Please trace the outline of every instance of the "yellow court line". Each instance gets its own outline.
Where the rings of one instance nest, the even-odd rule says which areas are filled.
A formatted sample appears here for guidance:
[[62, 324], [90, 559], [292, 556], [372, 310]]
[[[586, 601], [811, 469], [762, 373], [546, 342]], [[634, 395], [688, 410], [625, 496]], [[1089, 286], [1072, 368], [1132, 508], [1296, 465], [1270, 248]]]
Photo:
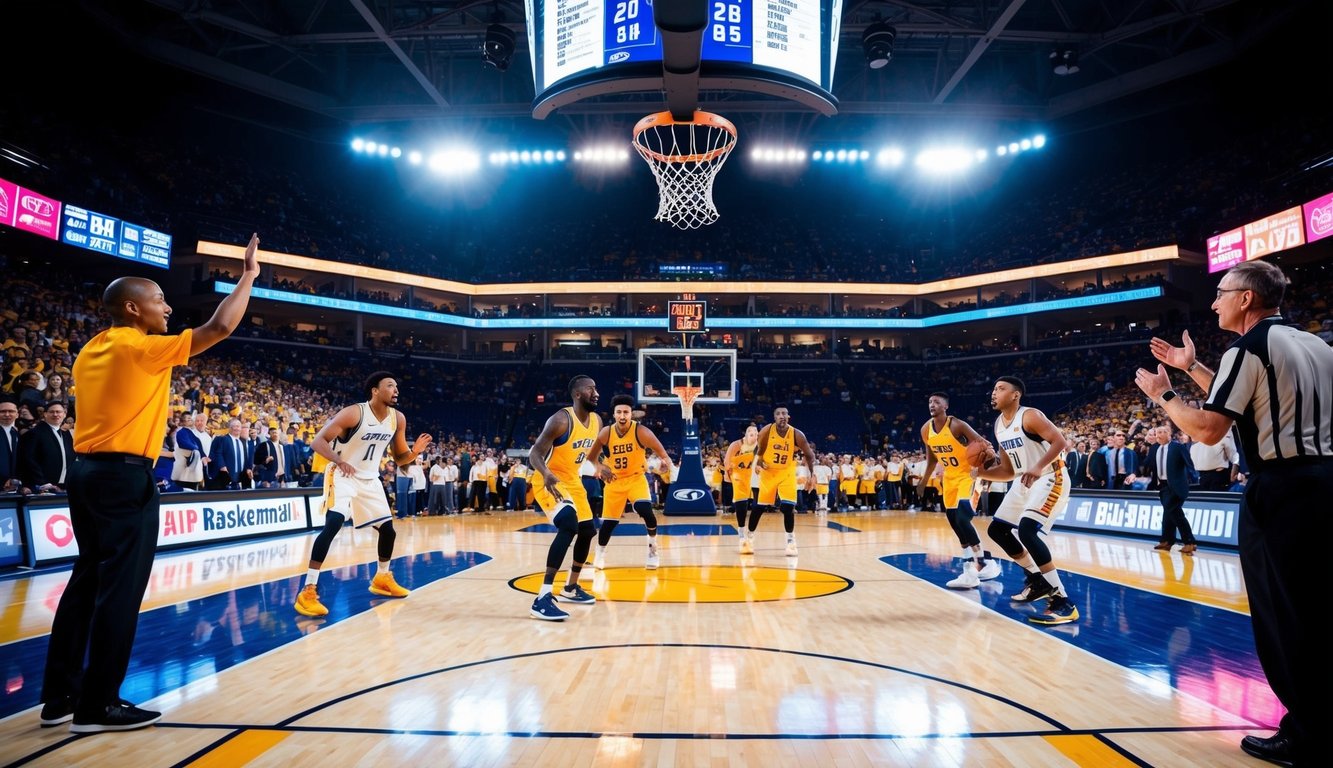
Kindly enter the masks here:
[[1134, 767], [1136, 764], [1092, 735], [1047, 735], [1044, 739], [1077, 765], [1092, 768], [1118, 768], [1119, 766]]
[[191, 768], [237, 768], [247, 764], [288, 737], [291, 733], [286, 731], [268, 730], [251, 730], [243, 730], [234, 738], [227, 741], [190, 764]]

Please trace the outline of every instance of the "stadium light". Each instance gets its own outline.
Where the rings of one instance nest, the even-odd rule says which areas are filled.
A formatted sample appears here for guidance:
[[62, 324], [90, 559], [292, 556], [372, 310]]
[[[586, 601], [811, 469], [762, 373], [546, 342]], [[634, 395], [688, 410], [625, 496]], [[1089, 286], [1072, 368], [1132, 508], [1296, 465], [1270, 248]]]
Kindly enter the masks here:
[[423, 154], [419, 151], [413, 150], [408, 153], [408, 160], [411, 165], [420, 165], [423, 161]]
[[1034, 137], [1032, 141], [1033, 147], [1039, 149], [1043, 148], [1046, 144], [1047, 140], [1045, 134], [1039, 134]]
[[356, 152], [362, 152], [365, 147], [365, 141], [361, 138], [358, 137], [353, 139], [351, 143], [351, 148]]
[[480, 168], [480, 157], [474, 150], [456, 148], [437, 152], [430, 157], [429, 164], [430, 169], [438, 174], [448, 176], [459, 176], [473, 173]]
[[921, 172], [932, 175], [944, 175], [961, 172], [972, 164], [972, 154], [966, 150], [956, 147], [940, 147], [923, 150], [916, 157], [915, 164]]

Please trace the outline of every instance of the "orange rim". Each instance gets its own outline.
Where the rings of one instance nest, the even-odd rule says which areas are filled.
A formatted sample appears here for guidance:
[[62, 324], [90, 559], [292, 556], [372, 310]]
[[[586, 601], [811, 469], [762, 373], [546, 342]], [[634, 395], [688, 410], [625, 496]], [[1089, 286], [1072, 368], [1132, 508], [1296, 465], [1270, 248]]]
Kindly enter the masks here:
[[[640, 120], [635, 126], [633, 135], [636, 148], [643, 156], [664, 163], [697, 163], [708, 162], [726, 154], [734, 147], [737, 136], [736, 128], [731, 122], [719, 115], [696, 109], [692, 120], [678, 121], [674, 119], [669, 111], [654, 113]], [[715, 127], [723, 130], [730, 136], [730, 140], [720, 147], [701, 154], [685, 155], [665, 155], [648, 148], [640, 142], [639, 137], [648, 129], [675, 125], [689, 125]]]

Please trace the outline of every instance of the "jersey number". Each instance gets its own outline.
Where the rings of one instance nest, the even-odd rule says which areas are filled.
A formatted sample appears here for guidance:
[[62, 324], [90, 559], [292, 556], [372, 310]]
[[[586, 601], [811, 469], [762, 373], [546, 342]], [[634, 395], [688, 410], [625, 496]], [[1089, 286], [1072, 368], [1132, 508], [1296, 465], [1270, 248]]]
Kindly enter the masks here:
[[774, 464], [786, 464], [789, 460], [789, 456], [786, 454], [779, 454], [774, 457]]
[[1020, 459], [1018, 454], [1012, 451], [1006, 453], [1008, 453], [1012, 463], [1014, 470], [1018, 471], [1022, 469], [1022, 463]]
[[376, 457], [375, 455], [376, 451], [379, 447], [379, 445], [375, 443], [371, 443], [367, 448], [362, 460], [367, 462], [374, 461]]
[[960, 463], [958, 458], [954, 456], [944, 456], [940, 458], [940, 463], [947, 466], [958, 467]]
[[628, 457], [621, 456], [614, 459], [614, 469], [623, 470], [628, 468]]

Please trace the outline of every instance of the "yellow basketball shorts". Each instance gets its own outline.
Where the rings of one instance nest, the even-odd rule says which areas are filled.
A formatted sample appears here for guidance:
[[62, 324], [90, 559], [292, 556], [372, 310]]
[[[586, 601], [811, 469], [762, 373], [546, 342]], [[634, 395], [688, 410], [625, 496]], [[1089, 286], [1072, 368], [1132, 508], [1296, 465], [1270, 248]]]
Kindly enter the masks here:
[[645, 475], [635, 475], [630, 477], [617, 478], [606, 484], [603, 491], [603, 519], [619, 520], [622, 516], [627, 503], [632, 504], [639, 501], [651, 501], [651, 496]]
[[[574, 505], [579, 522], [590, 521], [594, 518], [588, 500], [587, 493], [580, 478], [576, 477], [571, 481], [562, 480], [557, 484], [557, 489], [562, 499], [568, 501]], [[544, 484], [540, 475], [534, 474], [533, 478], [534, 482], [533, 490], [534, 498], [547, 517], [553, 521], [560, 502]]]
[[773, 472], [765, 471], [761, 473], [759, 490], [758, 505], [772, 505], [776, 502], [785, 502], [795, 504], [797, 497], [797, 489], [796, 476], [793, 468], [785, 471]]

